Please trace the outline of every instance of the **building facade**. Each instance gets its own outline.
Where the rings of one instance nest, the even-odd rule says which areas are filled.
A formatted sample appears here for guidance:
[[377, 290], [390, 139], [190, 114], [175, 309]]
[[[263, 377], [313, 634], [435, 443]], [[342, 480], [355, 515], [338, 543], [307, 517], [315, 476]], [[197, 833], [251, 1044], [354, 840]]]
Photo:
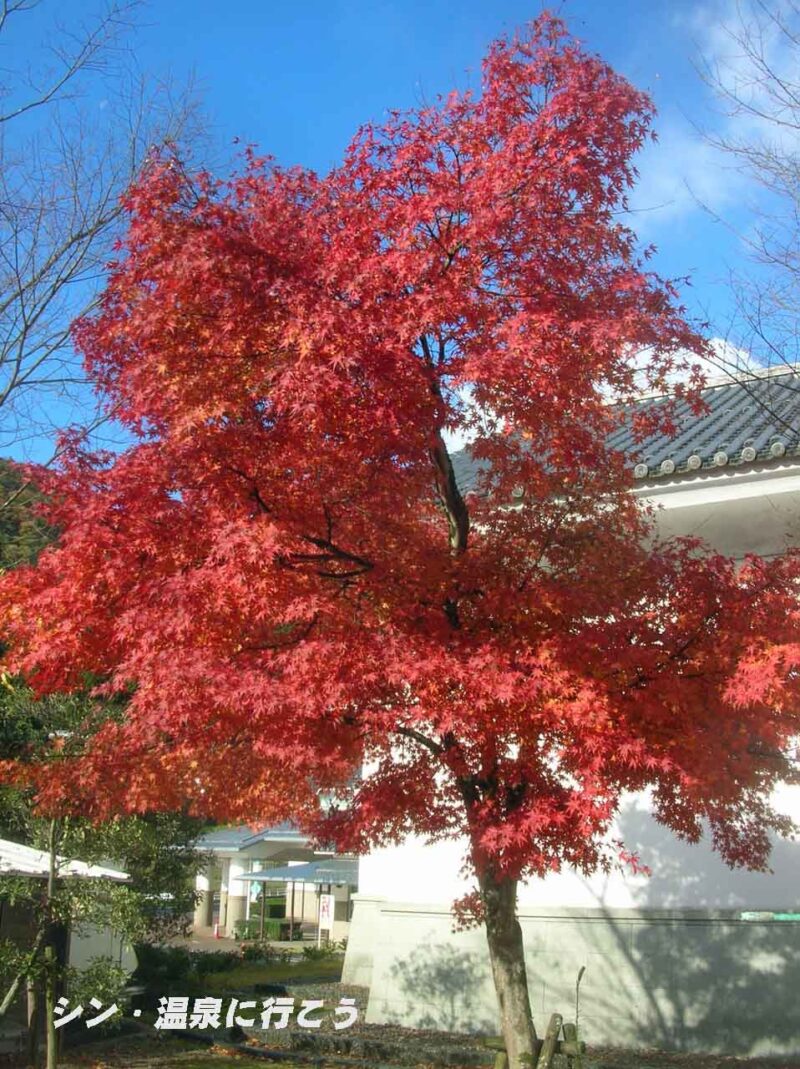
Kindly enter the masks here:
[[287, 893], [287, 911], [302, 929], [315, 930], [319, 915], [321, 893], [331, 894], [335, 900], [334, 921], [328, 937], [336, 941], [348, 938], [351, 912], [351, 885], [313, 879], [266, 881], [261, 877], [272, 868], [284, 872], [289, 865], [304, 871], [308, 863], [331, 857], [331, 851], [315, 849], [308, 837], [287, 823], [257, 830], [247, 826], [219, 828], [207, 833], [198, 841], [197, 848], [207, 859], [196, 880], [197, 903], [193, 920], [193, 931], [199, 935], [215, 933], [227, 938], [236, 937], [238, 923], [259, 917], [258, 899], [261, 892]]
[[[579, 1010], [584, 1039], [597, 1044], [750, 1054], [800, 1052], [800, 1022], [796, 994], [800, 987], [800, 844], [784, 839], [774, 844], [771, 874], [730, 871], [707, 846], [682, 843], [651, 818], [647, 795], [629, 796], [619, 813], [617, 835], [653, 871], [651, 876], [620, 871], [587, 879], [568, 870], [522, 886], [519, 901], [534, 1015], [542, 1023], [554, 1011], [575, 1017], [577, 976], [583, 966]], [[800, 380], [796, 372], [784, 370], [707, 388], [703, 416], [686, 415], [678, 436], [656, 436], [637, 446], [623, 429], [611, 441], [633, 464], [637, 496], [654, 506], [660, 534], [699, 536], [718, 552], [738, 558], [750, 552], [771, 556], [800, 543]], [[428, 844], [411, 838], [402, 847], [375, 851], [362, 859], [343, 979], [370, 987], [367, 1021], [469, 1031], [497, 1031], [497, 1011], [483, 929], [453, 934], [450, 904], [473, 887], [458, 875], [467, 849], [464, 842]], [[800, 787], [783, 789], [779, 806], [800, 824]], [[462, 455], [456, 468], [460, 484], [468, 490], [475, 473], [469, 455]]]

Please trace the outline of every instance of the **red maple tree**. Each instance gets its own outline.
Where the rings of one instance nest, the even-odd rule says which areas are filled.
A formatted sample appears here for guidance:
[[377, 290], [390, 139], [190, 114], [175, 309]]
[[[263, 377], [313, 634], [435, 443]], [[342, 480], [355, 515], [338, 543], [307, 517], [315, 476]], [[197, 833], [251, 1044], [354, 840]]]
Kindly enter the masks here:
[[[604, 443], [629, 409], [606, 401], [665, 384], [679, 350], [702, 353], [703, 343], [683, 319], [670, 287], [650, 272], [622, 216], [635, 153], [647, 139], [652, 109], [648, 99], [570, 38], [557, 20], [544, 16], [519, 37], [494, 43], [485, 61], [480, 95], [459, 94], [359, 132], [340, 166], [324, 177], [254, 158], [228, 183], [186, 173], [176, 159], [153, 160], [129, 198], [130, 228], [98, 312], [75, 329], [90, 370], [135, 441], [119, 456], [66, 449], [58, 472], [38, 474], [61, 539], [34, 567], [5, 577], [1, 596], [12, 661], [41, 692], [97, 685], [98, 694], [128, 694], [124, 710], [91, 730], [81, 757], [25, 770], [38, 784], [42, 804], [97, 814], [185, 805], [221, 819], [292, 819], [350, 851], [401, 841], [411, 830], [433, 839], [465, 836], [479, 891], [470, 904], [485, 923], [511, 1069], [536, 1050], [516, 906], [517, 881], [569, 864], [587, 873], [609, 862], [606, 838], [622, 793], [651, 786], [657, 818], [692, 840], [707, 821], [718, 849], [731, 864], [764, 865], [770, 828], [786, 827], [767, 802], [772, 785], [789, 774], [790, 741], [798, 732], [795, 678], [775, 655], [770, 685], [761, 670], [774, 636], [797, 632], [792, 559], [735, 564], [686, 541], [660, 545], [630, 491], [627, 464]], [[477, 483], [466, 496], [455, 479], [447, 432], [470, 433]], [[648, 408], [650, 426], [672, 427], [673, 406]]]

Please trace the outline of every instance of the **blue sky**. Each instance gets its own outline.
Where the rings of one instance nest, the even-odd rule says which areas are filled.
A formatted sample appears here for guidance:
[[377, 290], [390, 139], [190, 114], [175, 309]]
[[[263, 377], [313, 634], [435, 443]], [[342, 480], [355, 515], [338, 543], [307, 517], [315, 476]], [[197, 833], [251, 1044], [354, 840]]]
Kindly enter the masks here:
[[[203, 0], [165, 0], [151, 10], [150, 24], [139, 32], [138, 53], [143, 68], [196, 74], [216, 136], [222, 144], [237, 136], [253, 142], [285, 163], [295, 162], [324, 171], [336, 163], [357, 125], [368, 119], [379, 119], [388, 107], [409, 107], [454, 87], [476, 82], [481, 58], [490, 40], [536, 16], [540, 5], [512, 0], [426, 0], [313, 0], [304, 4], [271, 0], [236, 0], [226, 18], [224, 5]], [[658, 106], [660, 141], [641, 158], [642, 181], [632, 201], [636, 230], [659, 247], [658, 269], [670, 277], [692, 275], [693, 287], [686, 295], [693, 313], [714, 319], [716, 330], [724, 329], [728, 312], [725, 282], [728, 271], [743, 255], [735, 234], [706, 211], [721, 213], [736, 226], [744, 221], [732, 193], [731, 175], [705, 144], [696, 124], [712, 129], [720, 124], [711, 97], [692, 64], [717, 46], [717, 27], [730, 12], [730, 3], [699, 4], [657, 0], [646, 7], [632, 0], [574, 0], [559, 7], [572, 29], [632, 82], [650, 92]]]
[[[337, 161], [356, 127], [367, 119], [380, 119], [386, 109], [411, 107], [453, 87], [476, 84], [481, 57], [490, 41], [538, 14], [540, 5], [519, 0], [309, 0], [304, 4], [282, 0], [238, 0], [225, 6], [217, 0], [159, 0], [145, 8], [132, 41], [141, 71], [177, 80], [195, 76], [208, 120], [210, 143], [222, 160], [236, 137], [256, 145], [285, 164], [297, 163], [324, 171]], [[701, 130], [731, 131], [694, 67], [704, 56], [714, 61], [725, 54], [726, 42], [720, 27], [735, 11], [735, 0], [653, 0], [646, 8], [633, 0], [570, 0], [557, 8], [575, 33], [639, 87], [650, 91], [658, 108], [659, 142], [646, 150], [639, 161], [641, 180], [632, 198], [631, 222], [644, 241], [657, 245], [656, 269], [669, 278], [691, 276], [683, 297], [691, 315], [710, 321], [712, 334], [725, 334], [731, 325], [732, 307], [727, 281], [730, 270], [742, 266], [746, 253], [741, 237], [752, 223], [748, 211], [752, 191], [703, 138]], [[24, 20], [12, 43], [21, 53], [35, 48], [59, 4], [46, 0]], [[70, 23], [98, 11], [97, 0], [69, 0]]]

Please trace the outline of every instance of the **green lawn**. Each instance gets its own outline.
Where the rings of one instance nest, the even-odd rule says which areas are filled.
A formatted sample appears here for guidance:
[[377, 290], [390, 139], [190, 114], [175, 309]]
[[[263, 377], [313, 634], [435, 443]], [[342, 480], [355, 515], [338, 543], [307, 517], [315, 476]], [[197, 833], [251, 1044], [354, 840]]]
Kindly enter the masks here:
[[318, 961], [304, 961], [296, 963], [272, 963], [268, 964], [244, 962], [230, 970], [206, 974], [203, 978], [203, 994], [216, 995], [231, 991], [250, 990], [255, 984], [266, 983], [299, 983], [311, 980], [323, 980], [327, 982], [335, 982], [340, 979], [343, 965], [343, 958], [336, 958]]

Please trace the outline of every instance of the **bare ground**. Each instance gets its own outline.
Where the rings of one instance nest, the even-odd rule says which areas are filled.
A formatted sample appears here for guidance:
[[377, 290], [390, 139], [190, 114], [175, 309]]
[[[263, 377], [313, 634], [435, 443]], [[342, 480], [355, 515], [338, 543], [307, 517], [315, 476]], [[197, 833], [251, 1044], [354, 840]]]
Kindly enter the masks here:
[[[491, 1065], [493, 1057], [478, 1037], [440, 1032], [416, 1030], [394, 1025], [364, 1024], [368, 989], [333, 983], [289, 985], [290, 993], [296, 997], [324, 999], [327, 1005], [334, 1005], [340, 997], [355, 997], [360, 1012], [358, 1022], [350, 1029], [337, 1033], [325, 1028], [312, 1035], [293, 1025], [284, 1032], [254, 1032], [250, 1040], [255, 1044], [267, 1044], [274, 1049], [315, 1052], [320, 1055], [335, 1053], [326, 1047], [326, 1035], [340, 1047], [334, 1052], [349, 1058], [361, 1057], [367, 1065], [392, 1064], [418, 1067], [451, 1066], [459, 1069], [480, 1064]], [[710, 1054], [594, 1048], [590, 1047], [584, 1058], [584, 1069], [800, 1069], [800, 1056], [788, 1058], [740, 1058]], [[554, 1069], [566, 1069], [566, 1059], [555, 1059]]]
[[[138, 1036], [116, 1041], [110, 1040], [66, 1054], [62, 1069], [214, 1069], [228, 1065], [232, 1069], [268, 1066], [277, 1069], [313, 1065], [320, 1069], [393, 1069], [473, 1069], [492, 1065], [493, 1056], [477, 1037], [364, 1023], [367, 990], [328, 981], [288, 984], [290, 993], [297, 998], [323, 999], [328, 1007], [336, 1004], [341, 996], [355, 998], [360, 1011], [358, 1021], [352, 1028], [335, 1032], [328, 1021], [318, 1032], [301, 1029], [294, 1023], [282, 1031], [250, 1029], [246, 1043], [233, 1050], [223, 1035], [216, 1035], [218, 1047], [188, 1049], [185, 1043], [144, 1027]], [[590, 1047], [584, 1058], [584, 1069], [800, 1069], [800, 1058], [741, 1058], [710, 1054], [615, 1050]], [[566, 1069], [566, 1060], [557, 1058], [553, 1069]], [[253, 998], [252, 990], [239, 996]]]

